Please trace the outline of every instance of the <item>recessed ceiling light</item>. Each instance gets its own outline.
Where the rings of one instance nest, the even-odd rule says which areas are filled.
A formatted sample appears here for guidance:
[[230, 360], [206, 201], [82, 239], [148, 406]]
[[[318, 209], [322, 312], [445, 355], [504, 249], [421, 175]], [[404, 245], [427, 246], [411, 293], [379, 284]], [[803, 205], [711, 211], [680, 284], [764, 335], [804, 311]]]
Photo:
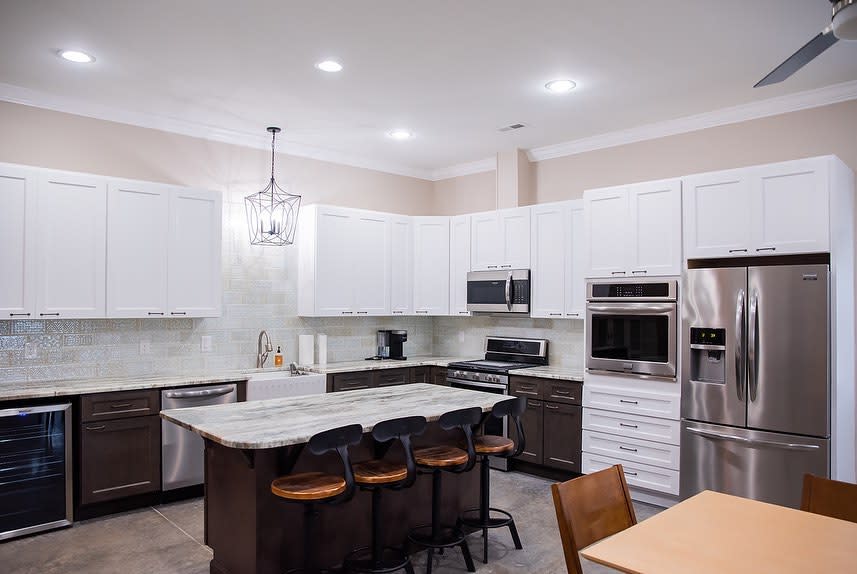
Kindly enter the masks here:
[[392, 139], [402, 141], [412, 139], [414, 135], [410, 130], [399, 128], [388, 131], [387, 136]]
[[94, 57], [84, 52], [75, 50], [60, 50], [58, 53], [59, 56], [64, 59], [76, 63], [91, 63], [95, 61]]
[[545, 88], [549, 91], [553, 93], [561, 94], [570, 92], [576, 87], [576, 83], [574, 81], [567, 79], [556, 79], [558, 80], [553, 80], [545, 84]]
[[343, 66], [338, 62], [331, 60], [326, 60], [316, 64], [316, 68], [323, 71], [328, 72], [338, 72], [342, 70]]

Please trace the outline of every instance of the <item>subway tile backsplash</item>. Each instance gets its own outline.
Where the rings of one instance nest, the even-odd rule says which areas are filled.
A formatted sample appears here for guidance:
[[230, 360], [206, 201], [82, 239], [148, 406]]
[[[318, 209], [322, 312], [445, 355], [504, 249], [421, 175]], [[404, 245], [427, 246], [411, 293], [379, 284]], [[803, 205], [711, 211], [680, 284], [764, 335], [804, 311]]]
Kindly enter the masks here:
[[[0, 321], [0, 385], [23, 381], [184, 374], [254, 368], [259, 330], [267, 329], [275, 348], [281, 345], [285, 364], [297, 360], [299, 334], [328, 334], [328, 362], [355, 360], [375, 354], [375, 331], [386, 328], [405, 329], [409, 332], [405, 350], [408, 355], [482, 356], [484, 337], [490, 334], [546, 338], [551, 340], [550, 363], [571, 368], [583, 367], [583, 322], [524, 319], [398, 317], [304, 318], [296, 316], [297, 247], [250, 247], [246, 227], [242, 191], [224, 195], [223, 270], [223, 312], [220, 318], [78, 319]], [[212, 352], [201, 352], [201, 336], [212, 337]], [[273, 355], [266, 365], [273, 365]]]

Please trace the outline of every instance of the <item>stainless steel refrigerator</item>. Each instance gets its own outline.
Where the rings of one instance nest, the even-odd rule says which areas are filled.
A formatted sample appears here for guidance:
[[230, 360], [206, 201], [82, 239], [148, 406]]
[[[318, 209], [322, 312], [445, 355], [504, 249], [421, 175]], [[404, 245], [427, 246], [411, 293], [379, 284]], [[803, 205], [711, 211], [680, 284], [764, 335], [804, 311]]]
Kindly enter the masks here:
[[830, 426], [829, 265], [784, 265], [780, 266], [694, 269], [686, 271], [682, 315], [682, 411], [680, 497], [684, 499], [706, 489], [798, 508], [804, 472], [829, 477]]

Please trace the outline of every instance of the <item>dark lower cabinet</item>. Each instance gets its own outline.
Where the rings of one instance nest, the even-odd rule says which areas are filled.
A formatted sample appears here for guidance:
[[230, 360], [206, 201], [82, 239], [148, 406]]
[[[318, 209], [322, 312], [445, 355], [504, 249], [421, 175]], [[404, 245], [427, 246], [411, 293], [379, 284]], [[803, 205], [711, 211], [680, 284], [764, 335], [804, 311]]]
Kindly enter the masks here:
[[431, 367], [431, 383], [437, 385], [448, 386], [447, 379], [447, 369], [442, 367]]
[[327, 392], [335, 392], [382, 387], [414, 383], [430, 383], [442, 385], [446, 385], [447, 369], [442, 367], [417, 367], [407, 368], [382, 369], [371, 371], [361, 371], [328, 375], [327, 382]]
[[374, 382], [373, 387], [381, 387], [401, 385], [410, 383], [412, 374], [410, 368], [401, 368], [399, 369], [393, 369], [378, 371], [374, 374]]
[[152, 415], [84, 423], [81, 424], [80, 445], [80, 503], [84, 505], [109, 501], [135, 495], [159, 491], [161, 486], [161, 425], [159, 416]]
[[[521, 419], [523, 429], [525, 437], [525, 448], [517, 459], [535, 464], [543, 464], [543, 402], [539, 400], [527, 399], [527, 407]], [[517, 442], [518, 440], [516, 427], [512, 424], [509, 429], [510, 437]]]
[[543, 458], [541, 462], [544, 466], [581, 473], [582, 432], [582, 407], [568, 404], [545, 402], [543, 413]]
[[411, 370], [411, 381], [414, 383], [431, 383], [431, 367], [416, 367]]
[[331, 375], [332, 383], [332, 388], [328, 389], [334, 392], [372, 388], [373, 386], [373, 372], [368, 371], [364, 372], [356, 372]]

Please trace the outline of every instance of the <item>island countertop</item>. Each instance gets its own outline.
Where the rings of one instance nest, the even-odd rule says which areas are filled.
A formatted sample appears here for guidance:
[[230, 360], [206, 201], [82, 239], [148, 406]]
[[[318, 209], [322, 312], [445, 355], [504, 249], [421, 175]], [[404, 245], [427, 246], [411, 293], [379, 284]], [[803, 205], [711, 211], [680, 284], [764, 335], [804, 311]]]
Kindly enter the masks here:
[[360, 424], [365, 432], [371, 431], [375, 424], [388, 419], [409, 416], [423, 416], [429, 421], [435, 421], [446, 411], [478, 406], [483, 412], [491, 410], [496, 403], [509, 398], [503, 395], [422, 383], [298, 397], [166, 410], [160, 413], [162, 418], [178, 425], [226, 447], [244, 449], [268, 449], [304, 443], [316, 433], [350, 424]]

